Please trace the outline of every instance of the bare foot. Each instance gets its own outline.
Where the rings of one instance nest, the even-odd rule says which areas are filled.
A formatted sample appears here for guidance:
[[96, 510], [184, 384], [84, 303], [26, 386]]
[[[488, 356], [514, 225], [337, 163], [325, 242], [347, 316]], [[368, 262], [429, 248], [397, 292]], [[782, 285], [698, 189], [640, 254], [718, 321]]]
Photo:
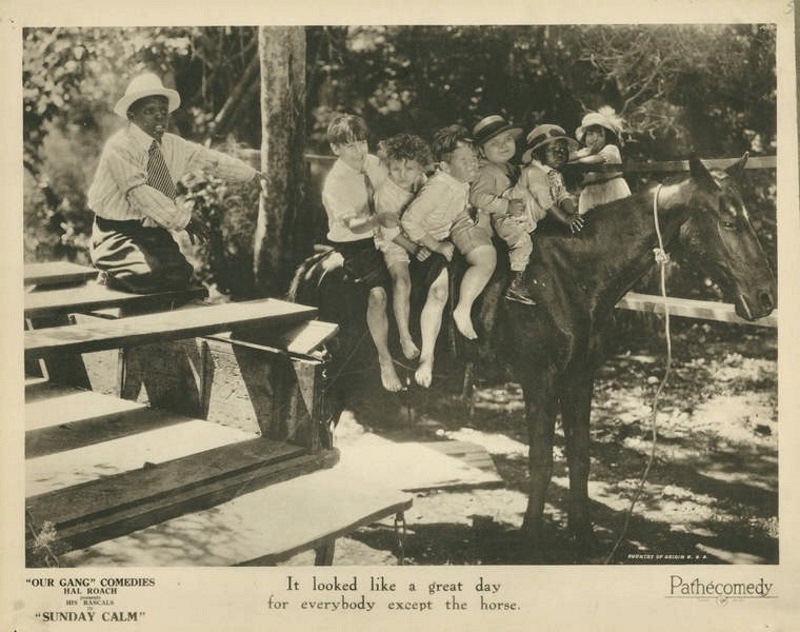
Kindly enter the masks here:
[[409, 336], [409, 338], [400, 338], [400, 344], [404, 357], [409, 360], [415, 359], [419, 356], [420, 352], [419, 348], [414, 344], [413, 340]]
[[403, 386], [395, 370], [393, 362], [389, 359], [388, 361], [383, 361], [379, 359], [381, 378], [383, 388], [391, 392], [398, 392], [402, 390]]
[[474, 341], [478, 336], [473, 326], [469, 311], [457, 308], [453, 312], [453, 319], [459, 332], [466, 338]]
[[428, 361], [423, 361], [419, 366], [415, 374], [415, 380], [418, 385], [424, 388], [428, 388], [432, 382], [432, 376], [433, 360]]

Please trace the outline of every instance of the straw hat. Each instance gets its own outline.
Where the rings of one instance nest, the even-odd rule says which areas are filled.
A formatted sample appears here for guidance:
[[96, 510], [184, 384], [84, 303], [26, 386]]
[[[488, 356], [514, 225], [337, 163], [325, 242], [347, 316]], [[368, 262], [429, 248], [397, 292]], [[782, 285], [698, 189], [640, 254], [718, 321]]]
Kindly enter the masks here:
[[563, 128], [557, 125], [551, 124], [543, 124], [534, 128], [526, 137], [527, 144], [526, 149], [522, 156], [522, 161], [526, 163], [530, 162], [534, 152], [540, 148], [548, 144], [557, 140], [562, 140], [566, 142], [570, 151], [574, 151], [578, 149], [578, 144], [575, 140], [568, 136]]
[[474, 127], [472, 131], [473, 142], [475, 146], [479, 147], [498, 135], [509, 130], [513, 133], [515, 138], [519, 136], [523, 133], [523, 129], [515, 126], [509, 123], [502, 117], [498, 115], [491, 115], [480, 120]]
[[612, 108], [601, 108], [599, 111], [586, 114], [581, 121], [581, 125], [576, 129], [575, 136], [579, 142], [583, 142], [587, 128], [593, 126], [599, 126], [610, 131], [618, 137], [622, 130], [621, 121]]
[[169, 112], [172, 112], [180, 106], [180, 96], [178, 92], [164, 87], [161, 80], [157, 75], [151, 73], [147, 73], [138, 76], [131, 80], [126, 90], [124, 95], [115, 105], [113, 111], [119, 116], [127, 119], [127, 112], [131, 105], [142, 98], [158, 95], [166, 97], [168, 101]]

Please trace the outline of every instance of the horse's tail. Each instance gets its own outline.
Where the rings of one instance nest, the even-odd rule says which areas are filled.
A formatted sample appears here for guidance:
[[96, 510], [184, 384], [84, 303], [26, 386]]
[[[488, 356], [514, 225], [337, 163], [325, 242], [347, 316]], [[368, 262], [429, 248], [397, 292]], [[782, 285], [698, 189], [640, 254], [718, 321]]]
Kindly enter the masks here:
[[[313, 281], [314, 274], [318, 264], [331, 255], [334, 251], [333, 247], [322, 245], [315, 246], [316, 254], [307, 258], [299, 265], [294, 274], [291, 282], [286, 294], [286, 300], [293, 302], [308, 302], [308, 289], [309, 283]], [[316, 300], [311, 303], [316, 305]]]

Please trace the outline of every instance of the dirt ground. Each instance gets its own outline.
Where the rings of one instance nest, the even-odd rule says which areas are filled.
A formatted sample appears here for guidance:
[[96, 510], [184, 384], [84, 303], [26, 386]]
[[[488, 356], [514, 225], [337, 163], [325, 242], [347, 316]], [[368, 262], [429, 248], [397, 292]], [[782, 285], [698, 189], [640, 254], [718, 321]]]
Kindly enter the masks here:
[[[599, 372], [592, 417], [590, 494], [598, 548], [589, 558], [576, 558], [566, 525], [568, 477], [560, 427], [557, 431], [554, 474], [546, 508], [546, 546], [542, 562], [550, 564], [696, 564], [774, 564], [778, 562], [778, 479], [777, 336], [775, 330], [748, 326], [695, 324], [683, 320], [672, 331], [673, 357], [669, 379], [658, 404], [655, 447], [651, 410], [654, 395], [665, 370], [666, 356], [662, 334], [655, 330], [626, 344]], [[367, 395], [356, 399], [336, 429], [337, 445], [344, 451], [352, 435], [370, 431], [396, 441], [462, 440], [485, 446], [505, 484], [501, 487], [425, 491], [414, 495], [413, 507], [406, 514], [404, 563], [416, 565], [524, 564], [526, 547], [519, 530], [526, 504], [527, 448], [520, 387], [512, 382], [492, 385], [477, 383], [472, 417], [452, 385], [395, 396]], [[335, 560], [336, 565], [375, 565], [396, 563], [399, 549], [391, 520], [360, 530], [354, 537], [340, 540]], [[655, 455], [645, 486], [625, 527], [631, 503], [651, 451]], [[297, 556], [289, 564], [313, 564], [309, 556]], [[447, 382], [446, 376], [437, 376], [440, 385]]]

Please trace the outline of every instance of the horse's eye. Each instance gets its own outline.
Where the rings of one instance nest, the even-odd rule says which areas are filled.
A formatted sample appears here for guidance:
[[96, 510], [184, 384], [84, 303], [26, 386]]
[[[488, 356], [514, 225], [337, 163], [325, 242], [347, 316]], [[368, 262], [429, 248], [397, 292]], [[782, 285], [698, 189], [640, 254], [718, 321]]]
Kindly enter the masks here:
[[727, 230], [735, 230], [738, 226], [734, 217], [729, 219], [725, 218], [720, 220], [720, 223], [723, 228]]

